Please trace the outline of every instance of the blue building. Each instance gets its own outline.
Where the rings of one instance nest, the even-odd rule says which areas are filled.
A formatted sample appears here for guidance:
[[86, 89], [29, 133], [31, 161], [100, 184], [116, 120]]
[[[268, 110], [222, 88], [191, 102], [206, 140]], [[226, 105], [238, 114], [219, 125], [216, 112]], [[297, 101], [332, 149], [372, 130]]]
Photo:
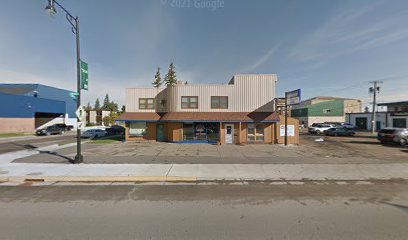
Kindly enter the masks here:
[[71, 98], [70, 95], [71, 91], [61, 89], [39, 84], [0, 84], [0, 132], [30, 132], [35, 130], [36, 128], [56, 123], [64, 123], [76, 127], [76, 119], [75, 112], [77, 104], [75, 99]]

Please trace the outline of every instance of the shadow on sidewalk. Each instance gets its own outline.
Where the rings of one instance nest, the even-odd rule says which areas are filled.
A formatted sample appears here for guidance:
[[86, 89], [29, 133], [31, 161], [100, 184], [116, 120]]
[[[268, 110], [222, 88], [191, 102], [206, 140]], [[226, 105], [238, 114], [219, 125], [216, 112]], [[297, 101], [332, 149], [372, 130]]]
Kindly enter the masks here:
[[379, 201], [383, 204], [384, 204], [395, 207], [401, 210], [408, 212], [408, 206], [394, 203], [392, 203], [384, 201]]
[[57, 152], [51, 151], [39, 151], [39, 154], [46, 154], [56, 156], [62, 158], [66, 160], [70, 163], [73, 163], [74, 161], [75, 160], [71, 158], [63, 155], [58, 154]]

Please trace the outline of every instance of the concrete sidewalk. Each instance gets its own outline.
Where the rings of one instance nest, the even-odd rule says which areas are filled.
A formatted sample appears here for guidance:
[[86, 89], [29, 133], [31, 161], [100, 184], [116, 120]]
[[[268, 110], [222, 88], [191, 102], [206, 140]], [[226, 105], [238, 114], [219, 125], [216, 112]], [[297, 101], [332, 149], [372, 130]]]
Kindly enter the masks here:
[[84, 164], [76, 165], [54, 164], [35, 164], [14, 163], [10, 164], [0, 164], [0, 181], [21, 182], [32, 180], [52, 182], [167, 182], [222, 181], [291, 181], [314, 180], [373, 180], [408, 179], [408, 164], [187, 164], [120, 164], [114, 165], [96, 164], [90, 165]]

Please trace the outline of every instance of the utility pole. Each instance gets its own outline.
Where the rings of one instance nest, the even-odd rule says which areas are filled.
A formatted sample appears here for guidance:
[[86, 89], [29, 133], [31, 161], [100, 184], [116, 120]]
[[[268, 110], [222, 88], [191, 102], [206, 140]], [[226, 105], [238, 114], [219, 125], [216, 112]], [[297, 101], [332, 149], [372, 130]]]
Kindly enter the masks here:
[[288, 95], [286, 91], [285, 93], [285, 132], [284, 145], [287, 146], [288, 142], [288, 126], [287, 128], [288, 120]]
[[378, 85], [382, 83], [382, 81], [373, 81], [369, 83], [374, 85], [373, 86], [369, 88], [369, 93], [373, 93], [373, 98], [372, 115], [372, 123], [371, 130], [373, 134], [376, 132], [376, 103], [377, 93], [379, 93], [380, 89], [380, 88]]

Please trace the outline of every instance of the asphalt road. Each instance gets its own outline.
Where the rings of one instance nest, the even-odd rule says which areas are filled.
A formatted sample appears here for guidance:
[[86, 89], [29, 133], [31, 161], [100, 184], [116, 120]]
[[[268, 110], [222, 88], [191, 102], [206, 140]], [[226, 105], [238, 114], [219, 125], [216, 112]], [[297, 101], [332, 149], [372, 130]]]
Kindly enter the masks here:
[[0, 154], [10, 152], [29, 149], [34, 149], [39, 147], [51, 145], [55, 144], [64, 143], [75, 142], [76, 136], [74, 132], [68, 132], [63, 135], [43, 136], [29, 136], [26, 138], [21, 138], [13, 139], [9, 141], [6, 139], [1, 139], [0, 144]]
[[388, 239], [408, 239], [408, 193], [407, 182], [376, 182], [360, 184], [356, 183], [351, 184], [323, 182], [323, 183], [288, 184], [280, 185], [275, 184], [223, 185], [180, 185], [142, 186], [138, 185], [128, 186], [74, 186], [0, 187], [0, 239], [99, 239], [232, 239]]

